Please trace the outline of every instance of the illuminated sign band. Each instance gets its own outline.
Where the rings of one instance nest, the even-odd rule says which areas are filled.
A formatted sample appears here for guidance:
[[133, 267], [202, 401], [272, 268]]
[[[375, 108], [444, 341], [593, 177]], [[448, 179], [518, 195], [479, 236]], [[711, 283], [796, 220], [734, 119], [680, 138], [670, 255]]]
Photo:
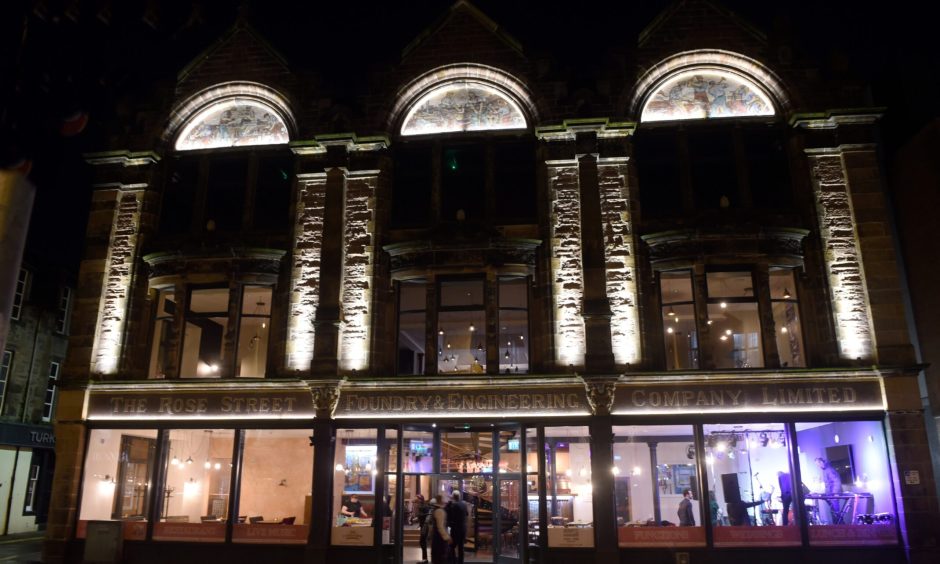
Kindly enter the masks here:
[[879, 379], [853, 380], [817, 380], [795, 379], [783, 381], [779, 380], [761, 382], [672, 383], [664, 384], [651, 383], [618, 385], [613, 410], [614, 414], [656, 414], [715, 412], [732, 412], [839, 411], [884, 410], [885, 406], [881, 383]]
[[342, 390], [335, 414], [335, 418], [366, 417], [380, 416], [386, 417], [490, 416], [573, 415], [590, 413], [583, 387], [570, 387], [536, 388], [487, 388], [459, 389], [449, 392], [440, 392], [434, 389], [394, 390]]
[[88, 419], [188, 419], [192, 418], [237, 419], [251, 418], [256, 419], [309, 419], [314, 417], [312, 397], [309, 390], [284, 391], [256, 390], [194, 391], [90, 391], [88, 401]]

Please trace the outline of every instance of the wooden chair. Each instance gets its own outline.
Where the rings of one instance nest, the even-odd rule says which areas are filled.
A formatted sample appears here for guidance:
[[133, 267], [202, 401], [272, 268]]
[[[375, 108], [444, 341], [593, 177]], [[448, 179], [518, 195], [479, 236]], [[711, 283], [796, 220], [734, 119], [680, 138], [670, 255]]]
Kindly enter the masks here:
[[282, 519], [281, 524], [286, 525], [293, 525], [295, 522], [296, 518], [295, 516], [291, 516]]
[[248, 519], [250, 524], [256, 524], [261, 522], [264, 520], [263, 516], [252, 516]]

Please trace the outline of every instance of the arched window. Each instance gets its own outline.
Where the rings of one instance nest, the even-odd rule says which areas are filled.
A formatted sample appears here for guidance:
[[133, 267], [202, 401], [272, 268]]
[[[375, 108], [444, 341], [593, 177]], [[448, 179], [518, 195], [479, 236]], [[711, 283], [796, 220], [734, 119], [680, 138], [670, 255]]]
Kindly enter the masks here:
[[775, 111], [768, 95], [759, 87], [749, 80], [737, 74], [721, 70], [708, 68], [697, 68], [676, 74], [661, 83], [646, 100], [641, 115], [641, 122], [674, 120], [703, 119], [757, 116], [773, 116]]
[[178, 151], [258, 145], [283, 144], [289, 141], [288, 128], [283, 118], [271, 107], [255, 100], [236, 98], [215, 102], [199, 112], [182, 128], [174, 147]]
[[415, 103], [408, 112], [403, 122], [401, 132], [402, 136], [468, 131], [500, 130], [507, 129], [525, 129], [527, 125], [525, 117], [518, 104], [508, 96], [497, 89], [487, 85], [470, 81], [458, 81], [447, 83], [428, 92]]

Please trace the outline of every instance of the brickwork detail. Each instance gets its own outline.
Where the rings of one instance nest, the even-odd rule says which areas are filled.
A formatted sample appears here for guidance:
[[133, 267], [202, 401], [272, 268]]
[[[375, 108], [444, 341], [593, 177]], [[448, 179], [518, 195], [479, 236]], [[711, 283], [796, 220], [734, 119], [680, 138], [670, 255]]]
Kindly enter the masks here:
[[629, 194], [626, 163], [606, 164], [601, 163], [598, 167], [602, 225], [603, 223], [606, 268], [607, 294], [611, 310], [611, 335], [614, 358], [618, 365], [637, 362], [640, 357], [640, 326], [637, 302], [636, 268]]
[[551, 217], [551, 267], [555, 316], [554, 324], [555, 342], [555, 362], [564, 368], [569, 365], [582, 366], [584, 362], [585, 348], [585, 328], [582, 313], [582, 306], [584, 287], [581, 246], [581, 219], [579, 179], [577, 163], [566, 165], [550, 165], [548, 171]]
[[830, 288], [840, 357], [850, 360], [872, 358], [874, 348], [865, 278], [857, 238], [855, 219], [850, 198], [848, 183], [841, 155], [823, 154], [809, 156], [822, 244]]
[[140, 229], [142, 191], [119, 192], [112, 226], [109, 249], [105, 263], [105, 269], [92, 354], [91, 371], [98, 374], [115, 374], [119, 367], [132, 280], [138, 253], [138, 240]]
[[346, 180], [344, 210], [342, 278], [340, 299], [342, 312], [339, 342], [339, 368], [343, 371], [367, 369], [369, 364], [368, 353], [370, 349], [372, 302], [372, 280], [374, 261], [374, 233], [377, 175], [351, 176]]
[[289, 370], [309, 370], [314, 352], [315, 320], [320, 294], [320, 285], [319, 281], [321, 261], [326, 198], [326, 176], [318, 178], [301, 180], [295, 213], [293, 257], [286, 352], [286, 365]]

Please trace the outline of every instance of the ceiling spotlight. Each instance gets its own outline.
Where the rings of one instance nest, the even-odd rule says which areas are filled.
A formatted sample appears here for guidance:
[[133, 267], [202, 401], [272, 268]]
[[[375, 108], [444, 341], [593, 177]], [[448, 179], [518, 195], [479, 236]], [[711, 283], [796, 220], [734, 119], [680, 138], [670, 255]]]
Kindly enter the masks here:
[[783, 294], [783, 299], [791, 299], [791, 295], [788, 289], [786, 288], [785, 287]]

